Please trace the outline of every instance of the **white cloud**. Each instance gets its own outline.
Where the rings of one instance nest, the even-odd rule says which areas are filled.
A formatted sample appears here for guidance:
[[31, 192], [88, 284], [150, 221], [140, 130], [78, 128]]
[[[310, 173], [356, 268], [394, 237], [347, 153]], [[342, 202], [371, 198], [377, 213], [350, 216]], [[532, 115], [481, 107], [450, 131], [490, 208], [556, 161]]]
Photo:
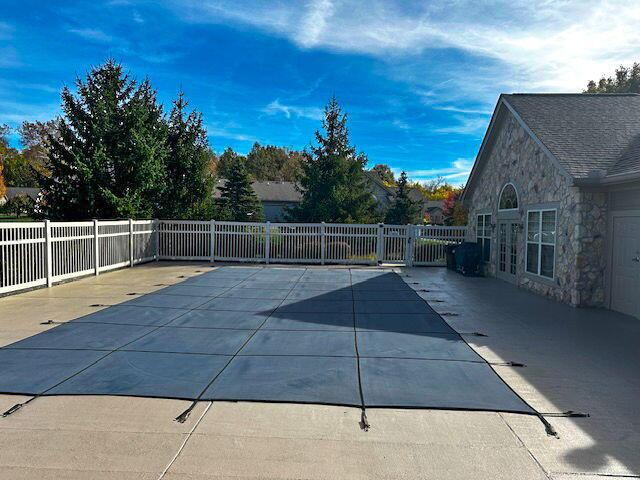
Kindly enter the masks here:
[[481, 137], [484, 133], [489, 123], [487, 117], [467, 116], [455, 115], [454, 118], [457, 123], [449, 126], [435, 128], [432, 130], [436, 133], [445, 134], [477, 135]]
[[430, 169], [414, 169], [414, 170], [391, 167], [391, 169], [397, 178], [404, 169], [409, 178], [414, 181], [422, 182], [442, 178], [450, 183], [457, 184], [461, 184], [466, 182], [473, 166], [474, 159], [470, 158], [458, 158], [446, 166]]
[[68, 32], [75, 34], [87, 40], [93, 41], [99, 43], [109, 43], [113, 41], [113, 37], [107, 34], [103, 31], [99, 29], [91, 28], [69, 28]]
[[207, 124], [206, 128], [208, 136], [213, 138], [214, 144], [217, 138], [222, 138], [232, 140], [250, 142], [254, 142], [258, 141], [256, 137], [242, 133], [233, 127], [228, 126], [208, 125]]
[[323, 117], [323, 111], [321, 108], [309, 106], [301, 106], [287, 105], [280, 102], [278, 98], [267, 105], [263, 110], [264, 113], [271, 115], [283, 114], [286, 118], [299, 117], [315, 120], [321, 120]]
[[[612, 71], [616, 66], [637, 61], [637, 46], [640, 42], [640, 3], [633, 0], [494, 0], [489, 4], [472, 0], [454, 0], [435, 2], [415, 2], [380, 0], [361, 1], [357, 0], [315, 0], [302, 5], [297, 2], [248, 0], [243, 2], [232, 0], [184, 0], [167, 4], [189, 21], [248, 25], [289, 39], [301, 48], [317, 48], [372, 55], [393, 63], [427, 52], [453, 48], [477, 58], [485, 58], [497, 64], [482, 71], [465, 68], [450, 73], [464, 76], [447, 87], [474, 94], [478, 87], [477, 78], [489, 79], [492, 88], [533, 91], [580, 91], [589, 79]], [[470, 59], [459, 59], [462, 64]]]
[[400, 130], [411, 130], [411, 126], [405, 121], [397, 118], [392, 120], [391, 124], [395, 127]]

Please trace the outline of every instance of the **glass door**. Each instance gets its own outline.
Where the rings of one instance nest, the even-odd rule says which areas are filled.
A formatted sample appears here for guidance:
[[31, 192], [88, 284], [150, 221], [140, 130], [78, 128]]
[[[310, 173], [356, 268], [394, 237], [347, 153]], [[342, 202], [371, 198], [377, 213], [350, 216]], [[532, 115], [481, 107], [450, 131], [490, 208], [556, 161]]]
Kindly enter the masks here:
[[518, 234], [518, 226], [516, 222], [510, 221], [500, 221], [498, 224], [498, 239], [497, 276], [508, 281], [515, 283], [517, 271], [517, 256]]

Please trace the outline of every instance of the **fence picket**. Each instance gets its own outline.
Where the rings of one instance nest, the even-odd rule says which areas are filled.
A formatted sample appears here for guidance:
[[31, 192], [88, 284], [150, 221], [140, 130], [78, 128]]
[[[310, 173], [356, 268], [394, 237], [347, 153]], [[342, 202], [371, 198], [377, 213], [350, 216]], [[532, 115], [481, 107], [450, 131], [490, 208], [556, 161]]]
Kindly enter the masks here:
[[446, 246], [464, 241], [467, 227], [348, 224], [245, 223], [239, 222], [174, 220], [137, 220], [73, 222], [0, 223], [0, 294], [46, 285], [64, 280], [155, 260], [196, 260], [274, 263], [360, 264], [403, 263], [409, 266], [445, 265]]

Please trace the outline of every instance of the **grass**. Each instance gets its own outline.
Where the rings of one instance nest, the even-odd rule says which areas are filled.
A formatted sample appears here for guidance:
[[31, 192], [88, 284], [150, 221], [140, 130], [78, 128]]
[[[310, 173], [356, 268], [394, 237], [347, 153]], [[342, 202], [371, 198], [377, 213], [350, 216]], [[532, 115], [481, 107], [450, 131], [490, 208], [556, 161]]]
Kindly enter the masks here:
[[23, 216], [18, 217], [14, 215], [8, 214], [0, 214], [0, 222], [30, 222], [34, 221], [31, 217], [27, 217]]

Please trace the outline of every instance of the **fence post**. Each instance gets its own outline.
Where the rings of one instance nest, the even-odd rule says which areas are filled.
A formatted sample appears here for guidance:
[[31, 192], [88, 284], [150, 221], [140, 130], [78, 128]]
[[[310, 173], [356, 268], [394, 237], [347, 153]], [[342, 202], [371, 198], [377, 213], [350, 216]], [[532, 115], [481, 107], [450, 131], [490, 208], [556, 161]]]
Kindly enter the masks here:
[[134, 267], [134, 231], [133, 220], [129, 218], [129, 247], [130, 267]]
[[210, 220], [210, 262], [213, 263], [215, 262], [215, 220], [211, 219], [213, 220]]
[[414, 241], [415, 229], [413, 225], [406, 225], [406, 235], [405, 258], [405, 267], [412, 267], [413, 263], [413, 257]]
[[99, 264], [100, 266], [99, 257], [99, 229], [98, 220], [94, 218], [93, 222], [94, 236], [94, 272], [95, 276], [99, 276]]
[[320, 228], [321, 240], [321, 265], [325, 265], [326, 251], [326, 229], [325, 222], [321, 222]]
[[265, 260], [266, 264], [270, 264], [270, 223], [271, 222], [267, 221], [265, 227], [265, 231], [266, 235], [265, 238]]
[[51, 225], [48, 219], [44, 221], [45, 231], [45, 245], [46, 273], [47, 287], [52, 287], [52, 252]]
[[382, 263], [384, 254], [384, 224], [379, 222], [378, 227], [377, 235], [376, 254], [376, 263], [378, 264]]
[[154, 219], [155, 235], [154, 243], [155, 259], [156, 262], [159, 261], [160, 247], [160, 222], [158, 219]]

